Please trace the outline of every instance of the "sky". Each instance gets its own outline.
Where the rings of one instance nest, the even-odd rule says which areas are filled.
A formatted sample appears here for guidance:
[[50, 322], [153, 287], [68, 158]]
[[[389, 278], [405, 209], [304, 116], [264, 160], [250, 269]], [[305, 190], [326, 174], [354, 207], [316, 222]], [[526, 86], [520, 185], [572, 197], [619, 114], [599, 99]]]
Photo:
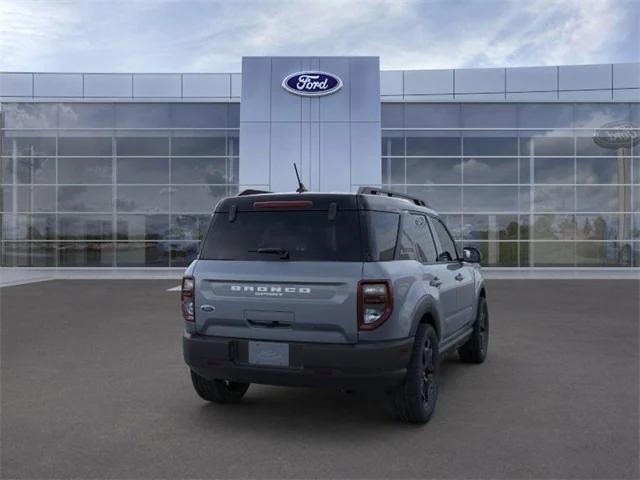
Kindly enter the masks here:
[[0, 71], [105, 72], [240, 72], [242, 55], [379, 55], [382, 69], [417, 69], [497, 67], [627, 62], [640, 60], [640, 0], [486, 0], [482, 1], [354, 0], [173, 1], [155, 0], [108, 1], [104, 0], [64, 1], [0, 0]]

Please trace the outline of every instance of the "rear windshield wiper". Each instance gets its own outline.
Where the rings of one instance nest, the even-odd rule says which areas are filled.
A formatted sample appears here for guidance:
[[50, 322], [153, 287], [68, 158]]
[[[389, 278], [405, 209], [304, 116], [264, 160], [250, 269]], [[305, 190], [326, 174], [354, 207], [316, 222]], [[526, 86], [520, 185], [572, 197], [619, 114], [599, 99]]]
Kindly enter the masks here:
[[249, 252], [253, 253], [268, 254], [275, 254], [280, 255], [280, 259], [287, 260], [289, 259], [289, 252], [287, 249], [274, 247], [264, 247], [266, 248], [261, 248], [249, 250]]

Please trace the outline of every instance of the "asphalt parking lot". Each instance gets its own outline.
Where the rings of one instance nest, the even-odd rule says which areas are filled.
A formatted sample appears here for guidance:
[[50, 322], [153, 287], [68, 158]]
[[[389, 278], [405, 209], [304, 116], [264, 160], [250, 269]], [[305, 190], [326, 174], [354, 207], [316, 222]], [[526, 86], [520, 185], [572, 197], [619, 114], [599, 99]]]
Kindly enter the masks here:
[[304, 389], [252, 386], [241, 405], [221, 407], [204, 403], [193, 392], [181, 354], [181, 327], [177, 292], [166, 292], [176, 281], [64, 280], [1, 288], [1, 478], [230, 478], [338, 477], [363, 478], [637, 478], [639, 445], [639, 282], [630, 280], [517, 280], [488, 282], [492, 332], [488, 361], [479, 366], [461, 365], [454, 356], [443, 365], [440, 398], [434, 419], [423, 428], [397, 423], [381, 397]]

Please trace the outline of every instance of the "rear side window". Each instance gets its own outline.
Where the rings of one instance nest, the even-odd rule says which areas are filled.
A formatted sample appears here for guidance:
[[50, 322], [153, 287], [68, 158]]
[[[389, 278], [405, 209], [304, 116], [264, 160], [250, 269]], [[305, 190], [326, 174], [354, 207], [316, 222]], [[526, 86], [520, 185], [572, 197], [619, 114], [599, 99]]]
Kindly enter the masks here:
[[426, 217], [419, 214], [407, 214], [403, 219], [403, 223], [400, 246], [400, 260], [416, 260], [423, 263], [434, 262], [437, 256], [434, 242]]
[[397, 240], [399, 223], [399, 214], [390, 212], [368, 211], [363, 214], [367, 220], [369, 243], [369, 261], [390, 261], [394, 259], [395, 249]]
[[[200, 258], [207, 260], [267, 260], [282, 261], [285, 256], [291, 261], [362, 261], [362, 251], [358, 211], [337, 211], [335, 219], [329, 220], [328, 211], [308, 211], [290, 211], [238, 212], [233, 222], [229, 220], [229, 215], [223, 212], [214, 214], [207, 234]], [[286, 251], [287, 255], [281, 255], [281, 251]]]
[[458, 259], [458, 255], [456, 250], [455, 243], [443, 223], [438, 219], [432, 217], [432, 224], [434, 228], [434, 232], [437, 236], [439, 240], [441, 248], [438, 261], [452, 261]]

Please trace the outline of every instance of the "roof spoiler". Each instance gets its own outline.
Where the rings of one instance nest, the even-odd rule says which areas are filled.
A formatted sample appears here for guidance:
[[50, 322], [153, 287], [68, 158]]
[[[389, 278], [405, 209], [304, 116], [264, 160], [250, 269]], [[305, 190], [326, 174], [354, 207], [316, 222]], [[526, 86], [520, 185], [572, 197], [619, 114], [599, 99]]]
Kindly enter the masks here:
[[236, 196], [244, 196], [262, 194], [266, 194], [271, 193], [273, 192], [254, 189], [245, 189]]
[[388, 190], [381, 189], [375, 187], [363, 186], [358, 189], [357, 193], [360, 194], [377, 195], [403, 199], [411, 202], [416, 205], [429, 208], [425, 201], [419, 198], [410, 195]]

